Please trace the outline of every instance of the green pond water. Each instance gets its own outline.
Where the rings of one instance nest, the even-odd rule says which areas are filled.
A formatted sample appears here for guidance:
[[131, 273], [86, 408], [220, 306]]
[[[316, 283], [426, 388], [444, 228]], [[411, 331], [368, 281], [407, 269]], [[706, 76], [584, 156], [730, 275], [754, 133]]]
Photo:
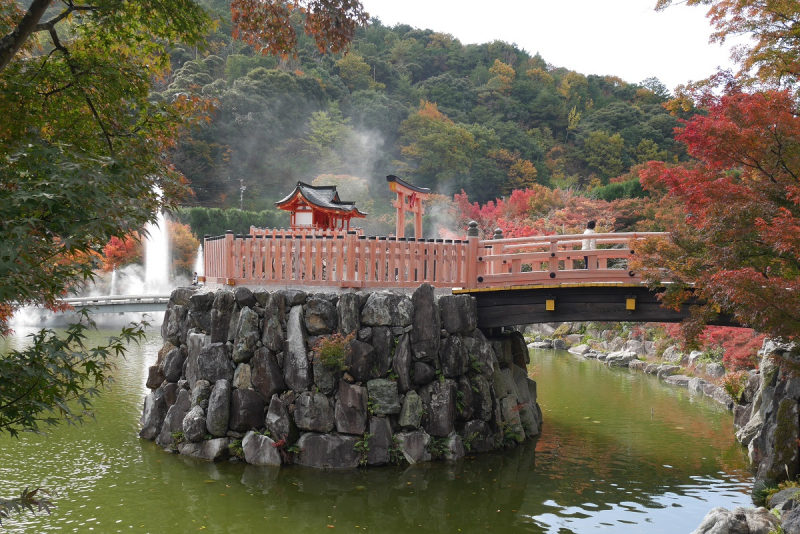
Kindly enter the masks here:
[[[268, 532], [276, 534], [338, 531], [388, 533], [422, 532], [647, 533], [690, 533], [712, 507], [749, 505], [748, 491], [751, 479], [744, 450], [733, 440], [732, 415], [717, 403], [661, 384], [655, 378], [623, 369], [610, 369], [593, 360], [583, 360], [561, 351], [532, 351], [530, 371], [538, 383], [539, 399], [544, 415], [543, 437], [537, 443], [456, 462], [327, 472], [292, 466], [276, 469], [229, 463], [205, 463], [170, 454], [137, 436], [148, 366], [154, 363], [161, 340], [154, 332], [140, 348], [133, 347], [126, 359], [118, 361], [115, 387], [96, 402], [97, 420], [78, 427], [57, 427], [49, 436], [26, 435], [17, 440], [0, 435], [0, 496], [11, 496], [27, 486], [47, 488], [56, 494], [53, 514], [23, 514], [4, 522], [0, 532], [94, 532], [178, 533], [201, 531], [220, 533]], [[23, 343], [30, 329], [18, 328], [16, 336], [0, 342], [0, 351]]]

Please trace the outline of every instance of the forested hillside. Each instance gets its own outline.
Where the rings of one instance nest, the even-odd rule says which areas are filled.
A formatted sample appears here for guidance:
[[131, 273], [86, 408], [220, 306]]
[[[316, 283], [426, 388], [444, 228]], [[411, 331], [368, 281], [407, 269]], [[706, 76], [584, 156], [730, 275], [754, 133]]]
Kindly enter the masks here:
[[[377, 20], [359, 30], [347, 56], [320, 55], [311, 39], [302, 40], [297, 58], [265, 57], [245, 44], [231, 39], [229, 1], [205, 0], [220, 22], [207, 50], [176, 48], [170, 53], [174, 69], [153, 98], [171, 99], [177, 94], [198, 94], [217, 101], [210, 121], [183, 141], [172, 160], [189, 179], [196, 196], [186, 204], [210, 207], [240, 207], [240, 187], [246, 187], [242, 204], [245, 209], [267, 209], [299, 180], [310, 182], [322, 174], [358, 177], [371, 186], [367, 198], [388, 194], [382, 178], [389, 173], [450, 196], [465, 191], [471, 201], [485, 202], [537, 184], [555, 188], [592, 189], [628, 172], [632, 166], [650, 160], [685, 161], [684, 149], [673, 140], [673, 129], [679, 122], [662, 107], [669, 94], [656, 78], [635, 85], [613, 76], [588, 76], [546, 63], [546, 59], [506, 43], [464, 44], [452, 36], [402, 25], [387, 28]], [[640, 188], [619, 188], [612, 196], [640, 194]]]

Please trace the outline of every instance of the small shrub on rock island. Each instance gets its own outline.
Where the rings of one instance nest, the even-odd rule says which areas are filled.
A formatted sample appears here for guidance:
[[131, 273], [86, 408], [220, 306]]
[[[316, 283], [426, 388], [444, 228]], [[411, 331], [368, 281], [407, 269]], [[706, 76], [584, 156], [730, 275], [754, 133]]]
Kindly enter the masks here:
[[727, 373], [723, 378], [723, 387], [728, 394], [736, 401], [740, 398], [750, 373], [746, 371], [742, 370], [740, 371], [735, 371]]
[[245, 457], [242, 445], [242, 440], [235, 440], [228, 445], [230, 453], [232, 457], [244, 461]]
[[350, 333], [347, 337], [337, 333], [331, 335], [319, 339], [314, 347], [317, 361], [328, 368], [337, 371], [344, 371], [347, 367], [346, 362], [347, 348], [354, 335]]
[[354, 444], [354, 450], [359, 453], [359, 465], [366, 465], [368, 460], [369, 446], [369, 441], [373, 434], [370, 433], [365, 433], [362, 437], [362, 439], [358, 441]]

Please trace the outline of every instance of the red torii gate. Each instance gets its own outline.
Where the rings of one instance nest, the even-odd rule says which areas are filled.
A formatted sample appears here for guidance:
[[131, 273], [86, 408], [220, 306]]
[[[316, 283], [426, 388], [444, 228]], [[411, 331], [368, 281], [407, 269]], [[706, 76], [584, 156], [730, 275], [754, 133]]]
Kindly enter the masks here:
[[423, 202], [428, 199], [431, 189], [413, 186], [393, 175], [390, 175], [386, 177], [391, 190], [397, 194], [397, 199], [391, 203], [397, 209], [396, 226], [396, 237], [400, 238], [404, 237], [405, 223], [405, 211], [413, 213], [415, 218], [415, 232], [414, 237], [419, 240], [422, 236], [422, 216], [424, 212]]

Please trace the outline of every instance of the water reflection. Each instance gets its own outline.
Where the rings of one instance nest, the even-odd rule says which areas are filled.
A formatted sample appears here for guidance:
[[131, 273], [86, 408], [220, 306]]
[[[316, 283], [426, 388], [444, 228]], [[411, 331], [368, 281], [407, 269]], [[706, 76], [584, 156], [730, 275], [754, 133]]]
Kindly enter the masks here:
[[609, 370], [594, 360], [580, 361], [564, 353], [534, 352], [531, 370], [536, 373], [545, 420], [542, 440], [504, 453], [467, 458], [459, 462], [335, 472], [318, 471], [292, 466], [280, 469], [226, 463], [212, 464], [165, 453], [154, 444], [135, 438], [144, 390], [142, 381], [160, 342], [155, 335], [118, 364], [116, 386], [97, 403], [97, 423], [59, 428], [51, 436], [24, 436], [18, 441], [0, 437], [0, 495], [9, 495], [30, 484], [58, 490], [58, 507], [51, 516], [21, 516], [4, 523], [8, 532], [86, 531], [107, 532], [239, 532], [304, 533], [340, 529], [392, 533], [417, 532], [488, 532], [583, 533], [598, 529], [610, 532], [690, 532], [713, 506], [746, 506], [749, 475], [742, 449], [733, 441], [730, 415], [713, 402], [688, 396], [687, 391], [666, 388], [649, 377], [622, 370]]

